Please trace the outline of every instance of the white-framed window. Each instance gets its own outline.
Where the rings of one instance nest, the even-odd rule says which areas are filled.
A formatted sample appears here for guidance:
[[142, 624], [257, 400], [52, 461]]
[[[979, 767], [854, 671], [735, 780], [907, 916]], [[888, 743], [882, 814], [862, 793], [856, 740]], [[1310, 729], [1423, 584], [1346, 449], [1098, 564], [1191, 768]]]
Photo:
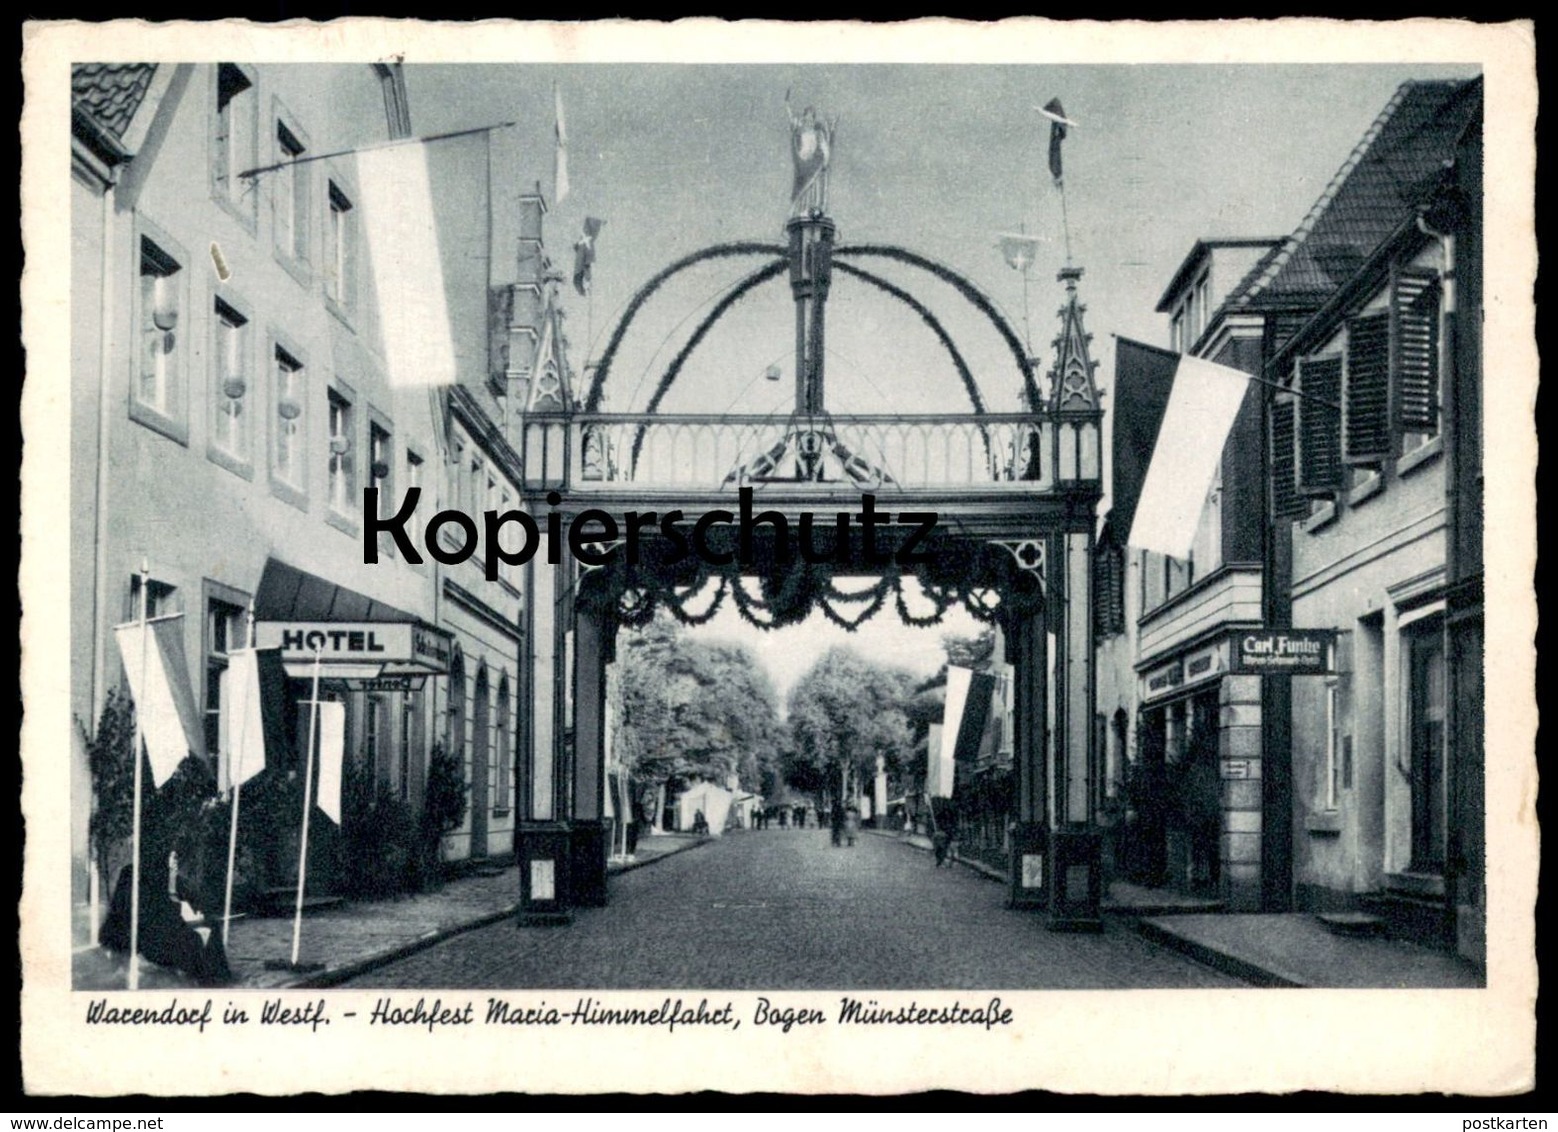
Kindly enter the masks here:
[[215, 102], [212, 123], [211, 174], [213, 195], [252, 230], [256, 212], [257, 186], [254, 178], [243, 178], [238, 175], [256, 166], [257, 116], [258, 107], [257, 90], [252, 69], [238, 63], [224, 62], [217, 65], [215, 77]]
[[204, 721], [207, 753], [214, 758], [220, 754], [222, 743], [222, 716], [221, 679], [228, 666], [230, 652], [246, 647], [247, 641], [247, 612], [238, 594], [221, 586], [221, 597], [211, 595], [212, 583], [208, 582], [205, 634], [206, 676]]
[[309, 210], [309, 164], [301, 161], [307, 150], [299, 132], [286, 121], [278, 118], [275, 125], [275, 161], [284, 165], [266, 175], [274, 178], [273, 199], [274, 244], [280, 257], [295, 264], [302, 264], [307, 262]]
[[343, 515], [349, 514], [355, 501], [355, 426], [353, 405], [346, 395], [336, 388], [328, 390], [328, 499], [331, 509]]
[[389, 429], [378, 421], [369, 421], [369, 486], [378, 489], [380, 515], [392, 513], [395, 509], [395, 501], [391, 498], [393, 487], [393, 442]]
[[331, 179], [328, 183], [328, 227], [326, 235], [325, 276], [326, 295], [343, 312], [350, 312], [355, 301], [357, 262], [357, 246], [356, 217], [352, 200], [337, 181]]
[[[1209, 271], [1204, 271], [1196, 281], [1192, 295], [1193, 328], [1191, 333], [1193, 339], [1198, 339], [1204, 330], [1210, 316]], [[1192, 343], [1187, 343], [1187, 347]]]
[[232, 304], [218, 296], [214, 301], [213, 319], [214, 341], [211, 403], [212, 409], [212, 447], [240, 465], [247, 465], [251, 457], [252, 407], [249, 338], [250, 330], [249, 319]]
[[140, 347], [130, 409], [135, 418], [182, 442], [187, 441], [184, 389], [184, 369], [188, 352], [185, 340], [189, 327], [183, 324], [186, 301], [187, 275], [180, 260], [162, 243], [144, 235], [139, 240], [137, 304]]
[[278, 343], [273, 354], [274, 424], [271, 469], [274, 480], [301, 493], [306, 487], [304, 461], [307, 413], [307, 402], [303, 363]]
[[[147, 620], [182, 613], [182, 599], [175, 585], [150, 577], [147, 586], [147, 601], [144, 613]], [[142, 616], [141, 599], [142, 578], [140, 574], [132, 574], [123, 618], [124, 622], [137, 621]]]

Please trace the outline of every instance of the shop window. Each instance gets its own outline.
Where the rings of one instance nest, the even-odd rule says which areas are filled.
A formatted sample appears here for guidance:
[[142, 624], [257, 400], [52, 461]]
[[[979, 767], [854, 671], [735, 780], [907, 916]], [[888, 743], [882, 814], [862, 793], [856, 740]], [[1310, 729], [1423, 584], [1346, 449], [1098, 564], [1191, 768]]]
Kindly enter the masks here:
[[328, 498], [331, 509], [343, 516], [350, 514], [354, 500], [355, 470], [354, 449], [354, 416], [352, 403], [344, 394], [334, 388], [328, 391]]
[[142, 237], [140, 244], [138, 302], [141, 347], [132, 403], [132, 415], [183, 440], [183, 366], [187, 351], [183, 337], [188, 328], [181, 326], [186, 275], [179, 260], [150, 238]]
[[409, 801], [411, 797], [414, 744], [416, 733], [416, 703], [413, 692], [402, 693], [400, 716], [398, 775], [397, 789], [399, 798], [403, 801]]
[[291, 354], [279, 345], [274, 350], [274, 443], [272, 449], [272, 474], [278, 482], [299, 491], [305, 488], [303, 460], [307, 402], [304, 385], [304, 366]]
[[355, 298], [355, 287], [357, 264], [357, 242], [356, 219], [352, 201], [334, 180], [328, 183], [328, 225], [325, 264], [325, 279], [326, 295], [343, 312], [351, 311]]
[[369, 772], [376, 791], [379, 783], [388, 778], [383, 766], [384, 746], [384, 702], [382, 697], [377, 695], [367, 695], [364, 700], [363, 755], [365, 769]]
[[466, 695], [463, 656], [457, 649], [451, 661], [448, 683], [448, 697], [445, 746], [450, 755], [461, 760], [463, 766], [466, 758]]
[[248, 464], [251, 448], [249, 350], [249, 320], [230, 304], [217, 297], [214, 302], [215, 347], [214, 352], [212, 441], [217, 450], [241, 464]]
[[257, 106], [256, 87], [250, 71], [240, 64], [222, 63], [217, 66], [211, 161], [212, 189], [216, 199], [231, 210], [252, 230], [255, 215], [256, 183], [254, 178], [242, 178], [240, 174], [256, 166]]

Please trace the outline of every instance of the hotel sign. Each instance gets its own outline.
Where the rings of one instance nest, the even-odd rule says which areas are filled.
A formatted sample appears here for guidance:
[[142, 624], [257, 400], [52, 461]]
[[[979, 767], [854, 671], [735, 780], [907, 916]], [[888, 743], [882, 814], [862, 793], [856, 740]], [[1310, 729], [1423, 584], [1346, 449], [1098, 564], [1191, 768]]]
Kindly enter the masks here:
[[279, 649], [289, 675], [306, 675], [317, 658], [327, 677], [370, 679], [447, 673], [451, 653], [449, 635], [428, 625], [409, 622], [322, 622], [262, 621], [255, 624], [257, 647]]
[[1331, 629], [1282, 629], [1278, 630], [1253, 630], [1233, 634], [1231, 671], [1238, 674], [1319, 675], [1331, 674], [1336, 632]]

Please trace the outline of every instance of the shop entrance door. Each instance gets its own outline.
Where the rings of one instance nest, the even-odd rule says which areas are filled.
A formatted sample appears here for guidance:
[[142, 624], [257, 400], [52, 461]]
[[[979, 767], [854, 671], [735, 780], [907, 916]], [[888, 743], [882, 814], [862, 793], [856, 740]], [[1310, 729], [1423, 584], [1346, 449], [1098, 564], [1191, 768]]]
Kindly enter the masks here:
[[1437, 626], [1410, 637], [1410, 739], [1411, 749], [1412, 872], [1442, 875], [1446, 853], [1446, 804], [1444, 747], [1445, 675], [1443, 640]]

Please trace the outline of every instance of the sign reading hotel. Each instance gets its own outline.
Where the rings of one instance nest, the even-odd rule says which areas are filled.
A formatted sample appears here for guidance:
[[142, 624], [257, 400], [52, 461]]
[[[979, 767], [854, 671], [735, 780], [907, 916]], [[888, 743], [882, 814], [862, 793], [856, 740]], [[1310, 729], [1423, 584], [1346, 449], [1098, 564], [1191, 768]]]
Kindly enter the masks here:
[[316, 622], [262, 621], [256, 623], [256, 642], [259, 648], [278, 648], [290, 675], [299, 675], [317, 659], [329, 669], [328, 675], [369, 679], [433, 674], [446, 672], [450, 656], [448, 636], [426, 625], [407, 622]]
[[1325, 675], [1331, 673], [1336, 631], [1331, 629], [1285, 629], [1281, 630], [1254, 630], [1233, 634], [1232, 672], [1242, 674], [1278, 674]]

